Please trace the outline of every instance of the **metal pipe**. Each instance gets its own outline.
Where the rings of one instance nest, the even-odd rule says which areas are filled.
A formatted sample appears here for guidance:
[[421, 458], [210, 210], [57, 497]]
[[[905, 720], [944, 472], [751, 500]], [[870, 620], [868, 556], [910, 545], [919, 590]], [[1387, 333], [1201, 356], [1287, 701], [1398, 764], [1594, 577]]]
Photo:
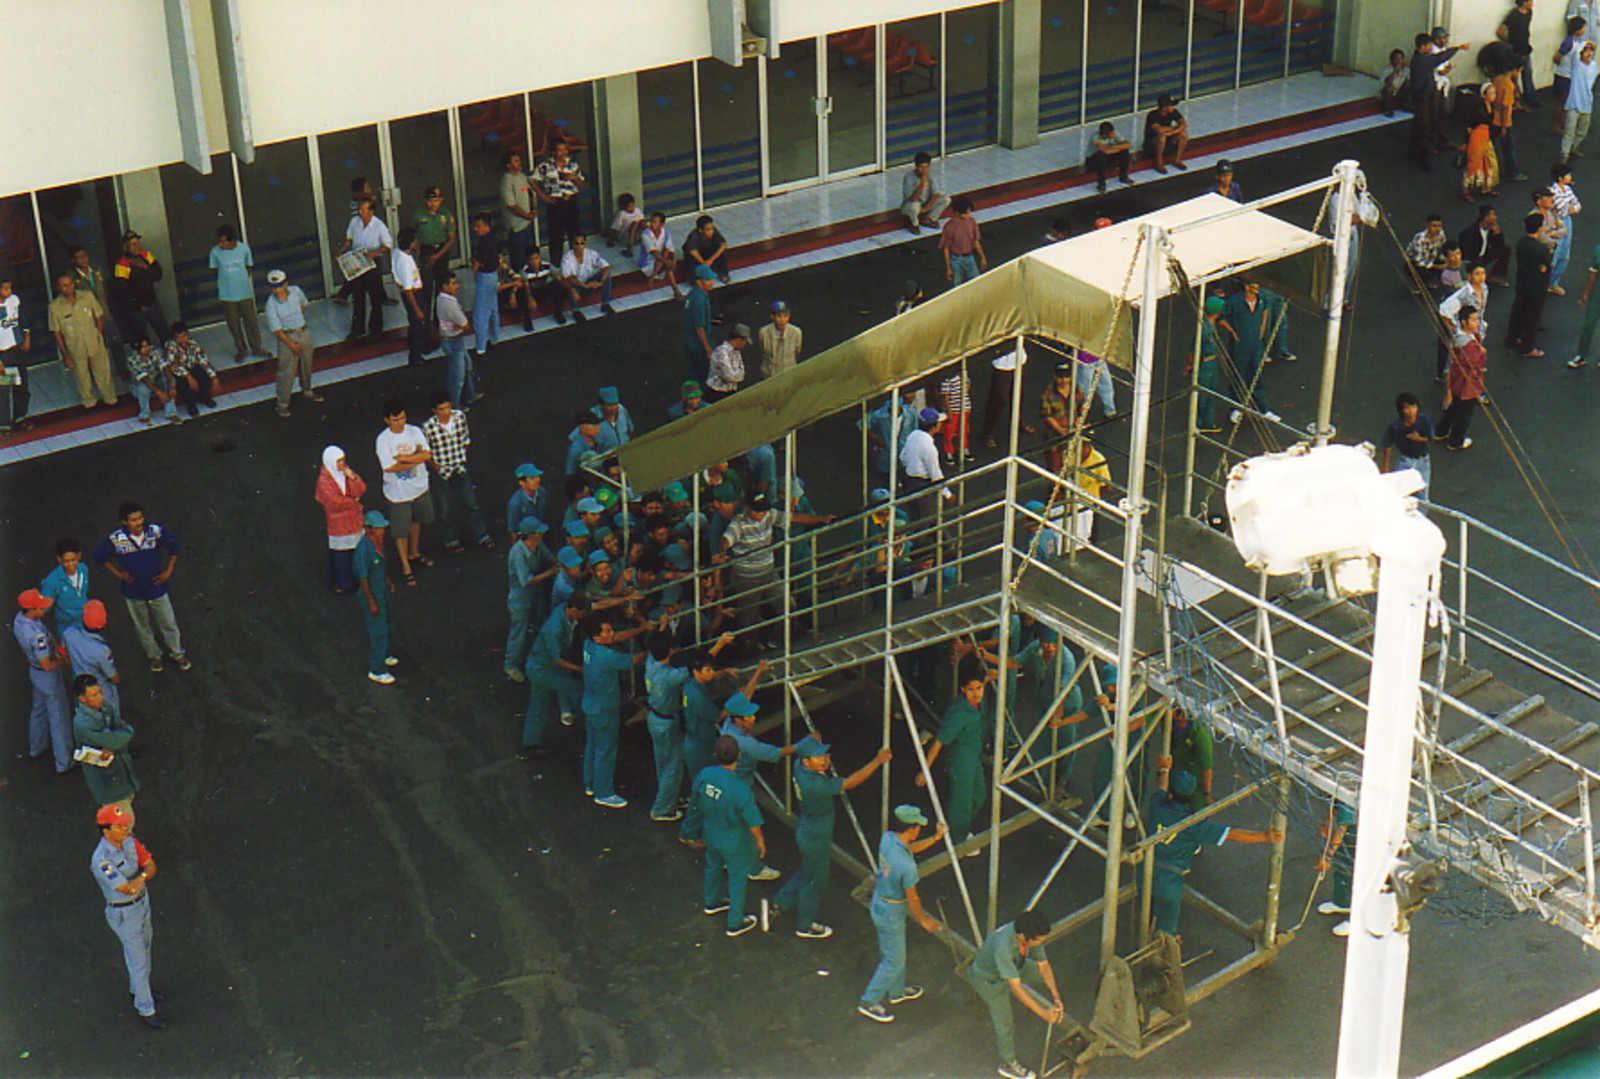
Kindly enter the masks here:
[[1342, 335], [1343, 314], [1350, 267], [1350, 250], [1358, 182], [1362, 179], [1359, 166], [1355, 161], [1345, 159], [1333, 169], [1338, 184], [1333, 207], [1333, 266], [1326, 312], [1327, 324], [1313, 445], [1322, 446], [1327, 444], [1333, 433], [1331, 418]]
[[[1126, 685], [1132, 685], [1138, 593], [1138, 564], [1143, 538], [1145, 472], [1149, 439], [1149, 416], [1156, 345], [1156, 320], [1167, 241], [1165, 228], [1148, 221], [1141, 226], [1141, 238], [1145, 261], [1131, 410], [1133, 425], [1130, 440], [1129, 469], [1120, 600], [1121, 615], [1118, 637], [1118, 678]], [[1128, 754], [1129, 721], [1132, 693], [1118, 692], [1115, 708], [1115, 732], [1112, 743], [1112, 782], [1104, 890], [1105, 909], [1102, 923], [1099, 970], [1104, 971], [1115, 955], [1122, 846], [1122, 823], [1126, 809], [1124, 793]]]
[[[1277, 927], [1282, 890], [1282, 881], [1285, 858], [1285, 838], [1273, 844], [1269, 862], [1268, 881], [1259, 947], [1270, 948], [1276, 944], [1278, 933]], [[1280, 774], [1278, 797], [1271, 820], [1270, 828], [1283, 835], [1287, 828], [1287, 810], [1291, 781], [1289, 775], [1285, 772]]]
[[1592, 927], [1596, 919], [1596, 872], [1594, 852], [1594, 835], [1589, 788], [1589, 778], [1580, 771], [1577, 776], [1579, 790], [1581, 815], [1583, 820], [1583, 846], [1585, 854], [1585, 915], [1587, 923]]
[[[1184, 471], [1183, 514], [1188, 517], [1194, 516], [1194, 492], [1198, 436], [1198, 412], [1201, 390], [1199, 378], [1204, 341], [1205, 316], [1204, 311], [1204, 290], [1200, 288], [1196, 314], [1195, 338], [1192, 355], [1191, 388], [1186, 418], [1187, 422]], [[1217, 408], [1216, 403], [1208, 398], [1208, 407]], [[1213, 363], [1221, 364], [1220, 355]]]
[[[1007, 696], [1006, 667], [1011, 650], [1010, 631], [1014, 575], [1018, 472], [1017, 461], [1019, 454], [1022, 388], [1026, 370], [1025, 336], [1018, 334], [1015, 339], [1015, 362], [1011, 383], [1011, 410], [1002, 536], [1001, 581], [997, 659], [1000, 676], [997, 684], [994, 740], [995, 752], [992, 764], [991, 785], [997, 791], [1001, 785], [1005, 739]], [[998, 900], [1000, 869], [1000, 837], [1001, 805], [997, 795], [991, 794], [991, 807], [989, 877], [985, 931], [991, 933], [998, 924]]]
[[[793, 543], [787, 542], [793, 538], [793, 494], [797, 440], [795, 432], [791, 431], [785, 437], [784, 472], [782, 497], [784, 530], [782, 589], [782, 616], [783, 653], [786, 658], [793, 654], [793, 597]], [[784, 806], [792, 811], [794, 757], [790, 755], [784, 758], [785, 770]], [[784, 745], [793, 745], [792, 718], [792, 702], [786, 694], [784, 712]]]
[[1468, 606], [1468, 580], [1470, 573], [1470, 565], [1468, 560], [1469, 530], [1467, 521], [1464, 517], [1459, 521], [1458, 534], [1459, 551], [1458, 560], [1458, 598], [1457, 615], [1462, 632], [1458, 635], [1457, 662], [1466, 664], [1466, 649]]

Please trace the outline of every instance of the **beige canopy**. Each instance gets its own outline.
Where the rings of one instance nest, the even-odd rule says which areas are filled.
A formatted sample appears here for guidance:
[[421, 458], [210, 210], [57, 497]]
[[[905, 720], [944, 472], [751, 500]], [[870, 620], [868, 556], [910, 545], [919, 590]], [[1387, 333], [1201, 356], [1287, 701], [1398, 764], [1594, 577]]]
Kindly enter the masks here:
[[[1140, 217], [1033, 251], [813, 357], [794, 368], [627, 443], [618, 452], [631, 486], [646, 490], [782, 437], [833, 413], [850, 408], [949, 363], [1020, 334], [1035, 335], [1085, 349], [1125, 367], [1131, 364], [1133, 310], [1143, 304], [1143, 261], [1134, 264], [1141, 224], [1150, 220], [1171, 229], [1171, 254], [1191, 285], [1272, 264], [1271, 283], [1297, 300], [1317, 307], [1327, 239], [1261, 211], [1245, 210], [1221, 195], [1209, 193]], [[1164, 274], [1161, 296], [1171, 295], [1181, 285]]]

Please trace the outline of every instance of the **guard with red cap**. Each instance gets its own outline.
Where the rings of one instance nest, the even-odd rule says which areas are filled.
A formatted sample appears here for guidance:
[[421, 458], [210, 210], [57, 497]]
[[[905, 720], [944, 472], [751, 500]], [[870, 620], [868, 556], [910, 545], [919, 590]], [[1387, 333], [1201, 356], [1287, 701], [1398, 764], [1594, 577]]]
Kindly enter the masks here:
[[104, 893], [106, 921], [122, 943], [124, 959], [129, 975], [129, 990], [135, 1010], [146, 1025], [157, 1030], [165, 1030], [168, 1023], [156, 1012], [156, 1003], [165, 997], [153, 991], [150, 984], [152, 929], [147, 885], [156, 874], [157, 867], [152, 855], [132, 834], [136, 819], [130, 807], [112, 804], [101, 807], [95, 816], [102, 835], [91, 860], [91, 872]]
[[71, 705], [65, 678], [68, 655], [43, 619], [54, 602], [35, 589], [29, 589], [18, 596], [19, 611], [13, 620], [13, 632], [28, 664], [33, 693], [29, 724], [29, 754], [35, 758], [43, 756], [47, 750], [53, 751], [57, 774], [68, 772], [76, 766], [73, 758], [74, 742], [71, 724]]
[[66, 627], [62, 633], [62, 642], [70, 659], [73, 676], [91, 675], [96, 678], [110, 707], [120, 715], [120, 678], [111, 649], [103, 634], [107, 621], [107, 610], [100, 600], [90, 600], [82, 607], [81, 624]]

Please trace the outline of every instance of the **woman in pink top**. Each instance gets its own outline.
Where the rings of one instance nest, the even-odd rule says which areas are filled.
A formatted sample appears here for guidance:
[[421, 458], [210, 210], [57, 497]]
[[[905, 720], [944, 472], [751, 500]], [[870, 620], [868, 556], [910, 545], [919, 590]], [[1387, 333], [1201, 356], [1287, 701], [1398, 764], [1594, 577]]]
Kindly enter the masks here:
[[327, 446], [324, 451], [314, 496], [323, 509], [327, 520], [329, 556], [329, 577], [331, 586], [336, 593], [350, 593], [356, 586], [353, 560], [354, 550], [363, 535], [361, 498], [366, 490], [366, 484], [347, 465], [344, 452], [339, 446]]

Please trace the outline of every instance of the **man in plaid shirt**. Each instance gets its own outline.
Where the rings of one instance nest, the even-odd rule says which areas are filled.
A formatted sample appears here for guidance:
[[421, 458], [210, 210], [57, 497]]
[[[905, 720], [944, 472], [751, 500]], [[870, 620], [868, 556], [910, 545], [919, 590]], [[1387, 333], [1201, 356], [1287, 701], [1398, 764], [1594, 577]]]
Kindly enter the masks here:
[[467, 451], [472, 441], [466, 412], [452, 407], [449, 393], [441, 388], [430, 395], [432, 417], [424, 424], [423, 433], [432, 452], [431, 466], [439, 482], [431, 488], [437, 493], [439, 518], [445, 534], [445, 550], [455, 556], [464, 552], [454, 517], [454, 509], [457, 501], [465, 512], [468, 530], [474, 537], [477, 544], [488, 551], [496, 548], [477, 503], [474, 486], [467, 465]]

